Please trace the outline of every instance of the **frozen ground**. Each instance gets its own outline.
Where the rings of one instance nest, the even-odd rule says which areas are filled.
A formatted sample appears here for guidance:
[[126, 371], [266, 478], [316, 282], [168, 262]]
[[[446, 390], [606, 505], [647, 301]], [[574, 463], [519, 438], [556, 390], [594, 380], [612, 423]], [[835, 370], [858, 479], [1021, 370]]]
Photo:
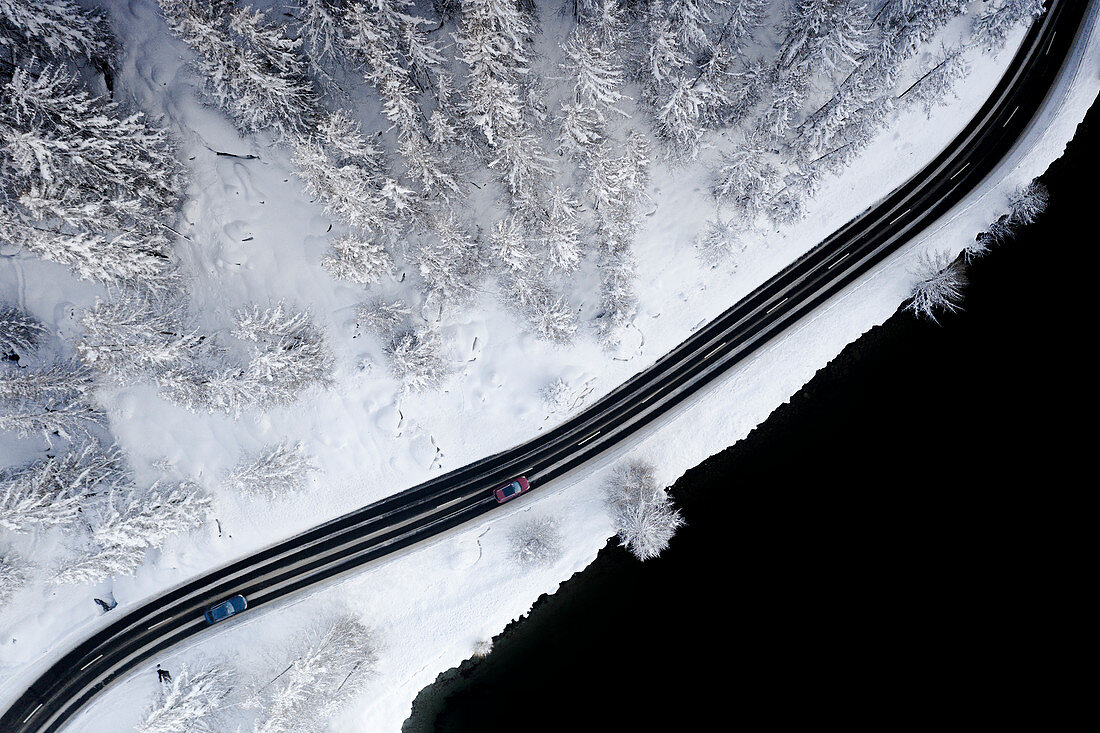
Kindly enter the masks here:
[[[394, 381], [382, 375], [377, 344], [356, 333], [352, 308], [363, 300], [362, 290], [334, 285], [317, 263], [329, 221], [304, 196], [281, 153], [240, 138], [219, 115], [196, 102], [179, 45], [167, 36], [148, 2], [114, 3], [126, 58], [120, 81], [144, 109], [163, 114], [184, 140], [194, 177], [182, 244], [201, 311], [216, 321], [241, 303], [286, 300], [309, 307], [328, 329], [339, 360], [338, 389], [311, 395], [296, 407], [238, 419], [188, 413], [157, 398], [152, 388], [107, 395], [112, 430], [137, 467], [153, 475], [152, 461], [166, 457], [178, 475], [198, 477], [218, 499], [215, 524], [170, 543], [134, 577], [95, 587], [28, 588], [0, 612], [0, 704], [6, 704], [48, 661], [111, 617], [100, 617], [90, 598], [112, 591], [122, 610], [168, 586], [341, 513], [529, 437], [561, 417], [547, 415], [537, 390], [559, 376], [591, 386], [590, 401], [652, 362], [689, 333], [921, 167], [981, 105], [1022, 36], [1020, 31], [997, 57], [975, 57], [964, 97], [927, 120], [919, 112], [904, 116], [875, 142], [843, 177], [826, 182], [806, 219], [749, 247], [736, 272], [701, 267], [690, 242], [710, 213], [704, 193], [667, 171], [656, 170], [652, 190], [656, 206], [637, 241], [642, 300], [634, 349], [610, 359], [591, 338], [563, 350], [518, 333], [512, 319], [487, 295], [466, 320], [445, 326], [458, 372], [443, 394], [398, 398]], [[377, 672], [362, 699], [333, 730], [398, 730], [417, 691], [527, 610], [534, 599], [589, 563], [612, 532], [598, 490], [609, 466], [625, 452], [474, 525], [277, 609], [225, 625], [196, 643], [156, 660], [171, 670], [194, 658], [220, 659], [262, 677], [277, 675], [285, 646], [318, 613], [348, 608], [374, 627], [383, 646]], [[1100, 87], [1095, 2], [1087, 38], [1040, 120], [990, 179], [922, 238], [737, 369], [687, 409], [648, 432], [627, 449], [657, 465], [665, 483], [745, 435], [851, 341], [889, 316], [909, 293], [913, 263], [921, 250], [959, 250], [1004, 209], [1006, 194], [1035, 176], [1059, 155]], [[325, 469], [304, 500], [247, 503], [220, 488], [218, 479], [246, 452], [282, 439], [303, 440]], [[95, 300], [95, 287], [74, 284], [61, 268], [28, 260], [6, 259], [0, 270], [2, 287], [17, 288], [26, 307], [62, 334], [74, 328], [73, 312]], [[118, 731], [133, 726], [152, 697], [156, 676], [144, 669], [99, 698], [70, 727], [80, 731]], [[567, 550], [552, 567], [518, 571], [507, 548], [508, 527], [532, 514], [558, 518]], [[4, 439], [0, 451], [28, 455], [39, 446]], [[215, 156], [217, 150], [260, 155], [251, 161]]]

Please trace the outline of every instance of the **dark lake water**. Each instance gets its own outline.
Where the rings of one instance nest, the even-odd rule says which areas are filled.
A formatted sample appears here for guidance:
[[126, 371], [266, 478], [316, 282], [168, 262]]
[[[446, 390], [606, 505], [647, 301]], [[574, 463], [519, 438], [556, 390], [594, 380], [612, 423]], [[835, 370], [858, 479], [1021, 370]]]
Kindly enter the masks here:
[[1058, 709], [1043, 692], [1060, 675], [1053, 659], [1065, 635], [1061, 615], [1077, 582], [1066, 582], [1065, 563], [1081, 550], [1075, 524], [1079, 435], [1093, 433], [1090, 393], [1095, 369], [1084, 348], [1095, 340], [1094, 304], [1080, 310], [1079, 295], [1095, 291], [1091, 251], [1100, 239], [1086, 223], [1096, 220], [1097, 112], [1093, 109], [1065, 157], [1043, 177], [1054, 197], [1042, 221], [971, 267], [966, 310], [936, 326], [900, 313], [850, 346], [745, 440], [689, 472], [671, 490], [689, 522], [662, 558], [641, 564], [610, 543], [595, 562], [505, 631], [488, 657], [449, 672], [419, 696], [405, 731], [654, 730], [693, 731], [732, 727], [847, 726], [1045, 721]]

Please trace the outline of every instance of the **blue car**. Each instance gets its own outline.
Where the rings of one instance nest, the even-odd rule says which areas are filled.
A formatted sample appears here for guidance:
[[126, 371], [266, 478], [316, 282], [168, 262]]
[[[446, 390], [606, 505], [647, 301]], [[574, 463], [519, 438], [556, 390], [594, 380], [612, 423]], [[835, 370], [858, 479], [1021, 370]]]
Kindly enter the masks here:
[[247, 607], [247, 602], [243, 595], [236, 595], [211, 608], [204, 613], [204, 617], [209, 624], [214, 624], [246, 609]]

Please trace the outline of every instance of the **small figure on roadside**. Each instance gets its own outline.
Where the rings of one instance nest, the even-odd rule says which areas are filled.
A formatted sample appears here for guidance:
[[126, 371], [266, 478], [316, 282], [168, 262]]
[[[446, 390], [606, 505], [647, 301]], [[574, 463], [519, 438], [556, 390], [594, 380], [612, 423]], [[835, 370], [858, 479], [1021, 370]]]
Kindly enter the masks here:
[[170, 683], [171, 681], [171, 675], [169, 671], [164, 669], [161, 669], [159, 663], [157, 666], [158, 681], [163, 684]]

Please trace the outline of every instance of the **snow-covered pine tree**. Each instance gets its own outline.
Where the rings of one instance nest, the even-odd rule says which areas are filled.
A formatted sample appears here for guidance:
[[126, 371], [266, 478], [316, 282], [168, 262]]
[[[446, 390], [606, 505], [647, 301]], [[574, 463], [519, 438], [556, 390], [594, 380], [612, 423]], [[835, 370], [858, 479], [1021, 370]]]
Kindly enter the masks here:
[[321, 258], [321, 265], [335, 278], [363, 284], [371, 284], [379, 281], [393, 269], [393, 259], [382, 244], [356, 234], [347, 234], [333, 240], [332, 251]]
[[85, 364], [120, 383], [125, 383], [193, 362], [207, 337], [188, 324], [185, 305], [144, 294], [126, 292], [113, 301], [99, 301], [82, 315], [81, 323], [86, 330], [76, 348], [77, 354]]
[[453, 212], [432, 220], [430, 232], [410, 245], [408, 259], [417, 269], [424, 281], [429, 301], [440, 307], [460, 305], [472, 297], [484, 273], [484, 265], [481, 259], [479, 245], [469, 234], [460, 220]]
[[752, 39], [753, 34], [766, 18], [767, 10], [767, 0], [730, 0], [726, 3], [729, 15], [719, 35], [720, 42], [725, 44], [734, 51], [734, 55], [742, 55], [746, 44]]
[[26, 561], [17, 553], [13, 551], [0, 551], [0, 604], [6, 603], [11, 596], [28, 582], [30, 578]]
[[34, 73], [19, 67], [0, 91], [0, 239], [29, 251], [42, 258], [72, 267], [79, 277], [106, 283], [147, 288], [164, 277], [169, 242], [164, 233], [181, 195], [180, 167], [164, 130], [146, 124], [141, 113], [123, 115], [115, 103], [91, 97], [69, 73], [58, 67], [35, 68]]
[[128, 479], [121, 452], [115, 448], [104, 449], [96, 442], [90, 441], [59, 455], [17, 468], [0, 470], [0, 527], [18, 533], [28, 532], [35, 527], [72, 526], [80, 517], [81, 509], [89, 496], [112, 490], [127, 483]]
[[104, 413], [82, 397], [71, 395], [65, 395], [44, 399], [21, 399], [0, 407], [0, 430], [13, 432], [21, 437], [40, 435], [52, 444], [52, 435], [67, 441], [90, 436], [95, 427], [106, 422]]
[[975, 17], [972, 28], [973, 40], [978, 46], [988, 52], [996, 51], [1003, 47], [1013, 29], [1022, 24], [1029, 24], [1045, 12], [1045, 0], [1001, 0], [1001, 2], [986, 8], [983, 12]]
[[572, 272], [578, 265], [582, 256], [581, 231], [581, 203], [565, 189], [557, 186], [551, 186], [547, 211], [547, 215], [542, 222], [541, 233], [545, 240], [545, 250], [548, 264], [551, 270], [566, 273]]
[[734, 147], [730, 152], [723, 154], [722, 162], [715, 172], [715, 180], [712, 191], [719, 203], [730, 206], [738, 223], [742, 226], [751, 226], [765, 209], [769, 200], [782, 187], [782, 178], [777, 168], [768, 159], [759, 147], [750, 142]]
[[105, 18], [101, 13], [89, 12], [81, 8], [72, 0], [0, 0], [0, 47], [15, 57], [82, 56], [88, 59], [105, 59], [110, 55], [111, 41]]
[[64, 360], [51, 363], [41, 367], [0, 371], [0, 401], [12, 402], [26, 400], [43, 399], [47, 401], [61, 398], [90, 396], [93, 386], [93, 378], [90, 370], [78, 362]]
[[246, 369], [245, 380], [255, 391], [258, 405], [265, 406], [290, 403], [307, 387], [328, 385], [335, 362], [324, 340], [324, 335], [307, 311], [293, 312], [282, 303], [266, 308], [255, 305], [237, 312], [237, 323], [233, 333], [238, 338], [252, 345], [252, 354]]
[[640, 560], [654, 559], [666, 548], [676, 530], [685, 523], [679, 511], [674, 508], [665, 488], [659, 486], [655, 480], [652, 466], [642, 461], [634, 460], [619, 467], [606, 486], [607, 503], [612, 516], [612, 522], [619, 536], [621, 544]]
[[313, 128], [317, 114], [316, 96], [308, 75], [308, 64], [297, 51], [303, 39], [289, 39], [279, 24], [268, 19], [266, 13], [251, 7], [236, 7], [232, 0], [157, 0], [171, 31], [196, 52], [195, 66], [204, 84], [204, 91], [211, 101], [228, 113], [240, 130], [250, 132], [271, 129], [281, 136], [294, 137]]
[[328, 727], [329, 720], [362, 691], [378, 659], [377, 644], [372, 632], [357, 618], [347, 615], [337, 618], [329, 629], [299, 654], [274, 685], [269, 685], [254, 691], [252, 697], [264, 710], [254, 724], [253, 733], [318, 733]]
[[[36, 350], [48, 333], [48, 329], [31, 315], [20, 309], [0, 304], [0, 359], [11, 359], [18, 360], [29, 356]], [[0, 383], [0, 396], [4, 393], [2, 383]]]
[[935, 323], [937, 313], [942, 311], [955, 312], [960, 309], [966, 278], [962, 265], [954, 260], [951, 254], [945, 251], [937, 251], [931, 254], [923, 252], [919, 259], [916, 272], [917, 280], [914, 284], [910, 300], [906, 308], [917, 316], [926, 318]]
[[683, 159], [694, 159], [698, 154], [701, 141], [705, 131], [702, 121], [704, 111], [708, 106], [708, 99], [701, 94], [707, 87], [696, 83], [696, 79], [680, 76], [671, 86], [655, 111], [656, 133], [668, 146], [675, 157]]
[[233, 674], [216, 666], [208, 665], [192, 668], [184, 664], [168, 683], [160, 686], [156, 700], [136, 728], [137, 733], [218, 733], [226, 729], [225, 722], [217, 718], [233, 685]]
[[259, 452], [241, 461], [226, 475], [224, 483], [231, 489], [247, 496], [263, 496], [269, 499], [274, 499], [299, 490], [319, 468], [302, 443], [283, 443], [266, 446]]
[[130, 575], [143, 563], [148, 549], [160, 547], [171, 537], [201, 525], [211, 508], [212, 500], [195, 485], [187, 482], [173, 485], [155, 484], [146, 491], [135, 490], [132, 484], [121, 489], [116, 486], [109, 487], [105, 497], [89, 515], [92, 547], [75, 560], [60, 568], [51, 580], [57, 584], [97, 582], [106, 578]]
[[385, 344], [384, 351], [387, 358], [390, 373], [401, 382], [403, 390], [407, 392], [419, 392], [442, 387], [451, 373], [452, 369], [443, 355], [442, 339], [436, 331], [429, 327], [422, 327], [415, 330], [407, 330], [396, 335]]

